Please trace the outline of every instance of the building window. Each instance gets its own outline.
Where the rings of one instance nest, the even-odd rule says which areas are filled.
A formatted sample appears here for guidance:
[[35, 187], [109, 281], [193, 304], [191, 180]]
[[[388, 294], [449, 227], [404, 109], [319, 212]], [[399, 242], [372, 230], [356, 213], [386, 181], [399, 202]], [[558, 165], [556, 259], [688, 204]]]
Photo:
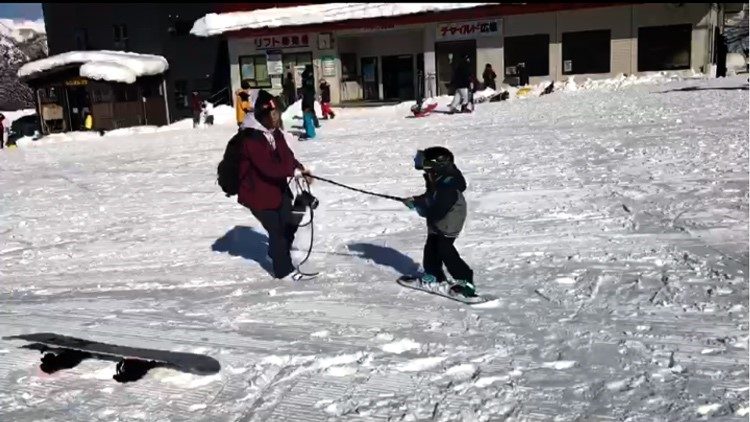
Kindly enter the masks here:
[[100, 83], [92, 83], [89, 88], [91, 93], [91, 100], [92, 104], [108, 103], [113, 101], [113, 94], [111, 86], [106, 84]]
[[112, 87], [114, 98], [116, 102], [131, 102], [140, 101], [138, 93], [138, 87], [134, 84], [117, 84]]
[[293, 68], [297, 66], [303, 66], [312, 64], [312, 53], [305, 52], [303, 53], [287, 53], [282, 55], [282, 59], [284, 70], [293, 72]]
[[76, 50], [88, 50], [89, 46], [88, 43], [87, 30], [83, 28], [79, 28], [74, 31], [74, 41]]
[[545, 76], [549, 74], [549, 48], [550, 38], [549, 34], [536, 34], [533, 35], [509, 37], [505, 37], [504, 44], [504, 61], [506, 69], [506, 76], [509, 75], [508, 68], [515, 70], [515, 66], [520, 63], [525, 63], [527, 76]]
[[343, 82], [358, 81], [357, 72], [357, 55], [354, 53], [341, 53], [342, 79]]
[[176, 80], [175, 83], [175, 105], [177, 109], [187, 109], [189, 105], [188, 98], [188, 90], [187, 85], [188, 85], [186, 80]]
[[128, 39], [127, 26], [124, 24], [118, 24], [113, 26], [113, 31], [114, 45], [116, 49], [123, 50], [128, 50]]
[[239, 56], [240, 77], [241, 81], [245, 81], [249, 83], [252, 88], [271, 88], [271, 82], [268, 74], [266, 56], [264, 55], [258, 55], [254, 56]]
[[597, 73], [610, 73], [611, 51], [611, 30], [593, 30], [595, 31], [571, 32], [562, 34], [562, 60], [563, 74], [567, 75]]
[[690, 68], [692, 34], [692, 24], [681, 25], [648, 27], [642, 27], [638, 29], [638, 71], [682, 70]]

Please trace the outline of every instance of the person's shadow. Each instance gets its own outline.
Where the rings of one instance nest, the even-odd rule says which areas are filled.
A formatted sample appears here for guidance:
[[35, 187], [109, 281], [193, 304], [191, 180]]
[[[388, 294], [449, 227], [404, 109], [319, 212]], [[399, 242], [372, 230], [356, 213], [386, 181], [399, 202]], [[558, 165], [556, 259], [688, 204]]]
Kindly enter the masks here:
[[348, 245], [349, 250], [356, 253], [356, 256], [363, 259], [372, 261], [376, 264], [390, 267], [397, 271], [400, 275], [413, 275], [417, 273], [419, 269], [419, 264], [415, 262], [409, 257], [398, 251], [392, 248], [388, 247], [365, 243], [356, 243]]
[[215, 241], [211, 247], [212, 250], [218, 252], [225, 252], [233, 256], [239, 256], [259, 263], [262, 268], [273, 276], [273, 270], [272, 263], [268, 255], [268, 237], [264, 234], [258, 232], [247, 226], [235, 226], [223, 236]]

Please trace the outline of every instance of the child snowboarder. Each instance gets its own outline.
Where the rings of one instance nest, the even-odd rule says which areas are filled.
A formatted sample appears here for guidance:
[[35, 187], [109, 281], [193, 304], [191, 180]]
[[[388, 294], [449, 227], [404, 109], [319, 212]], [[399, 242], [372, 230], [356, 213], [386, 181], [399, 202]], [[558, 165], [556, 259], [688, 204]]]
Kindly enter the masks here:
[[466, 186], [466, 182], [460, 170], [455, 166], [453, 154], [447, 149], [442, 147], [432, 147], [422, 151], [418, 151], [415, 160], [415, 168], [424, 171], [423, 177], [426, 183], [426, 192], [421, 195], [405, 199], [404, 202], [407, 207], [414, 209], [427, 220], [428, 235], [424, 249], [423, 262], [424, 274], [420, 281], [425, 284], [448, 282], [443, 269], [444, 264], [453, 279], [449, 292], [467, 297], [476, 297], [472, 270], [460, 256], [454, 245], [455, 241], [464, 225], [467, 212], [466, 202], [463, 196]]
[[331, 119], [335, 118], [335, 115], [331, 108], [331, 101], [330, 86], [326, 80], [322, 79], [319, 84], [319, 88], [321, 92], [321, 105], [323, 117], [324, 120], [327, 120], [329, 115]]

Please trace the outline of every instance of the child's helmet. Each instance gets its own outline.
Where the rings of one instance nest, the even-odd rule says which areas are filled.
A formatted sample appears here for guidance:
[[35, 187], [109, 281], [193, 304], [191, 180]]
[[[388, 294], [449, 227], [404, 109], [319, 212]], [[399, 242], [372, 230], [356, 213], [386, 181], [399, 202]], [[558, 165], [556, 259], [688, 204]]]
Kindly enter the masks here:
[[414, 159], [415, 163], [415, 168], [419, 170], [440, 172], [446, 170], [452, 166], [454, 161], [454, 155], [446, 148], [437, 146], [435, 147], [431, 147], [424, 150], [418, 150]]

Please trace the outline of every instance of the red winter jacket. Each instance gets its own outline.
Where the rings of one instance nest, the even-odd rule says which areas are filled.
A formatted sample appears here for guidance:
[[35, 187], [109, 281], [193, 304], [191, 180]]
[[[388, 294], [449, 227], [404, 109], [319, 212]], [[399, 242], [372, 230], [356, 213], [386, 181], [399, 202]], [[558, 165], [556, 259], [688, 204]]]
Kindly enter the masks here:
[[[239, 172], [241, 180], [238, 196], [238, 202], [251, 210], [272, 210], [280, 208], [282, 199], [288, 187], [288, 178], [294, 176], [295, 168], [303, 169], [304, 168], [296, 159], [285, 138], [284, 134], [281, 130], [277, 130], [272, 133], [252, 119], [254, 123], [249, 125], [254, 131], [250, 132], [250, 136], [243, 140]], [[271, 145], [268, 139], [272, 135], [275, 143], [275, 150]], [[245, 123], [250, 119], [246, 118]]]

